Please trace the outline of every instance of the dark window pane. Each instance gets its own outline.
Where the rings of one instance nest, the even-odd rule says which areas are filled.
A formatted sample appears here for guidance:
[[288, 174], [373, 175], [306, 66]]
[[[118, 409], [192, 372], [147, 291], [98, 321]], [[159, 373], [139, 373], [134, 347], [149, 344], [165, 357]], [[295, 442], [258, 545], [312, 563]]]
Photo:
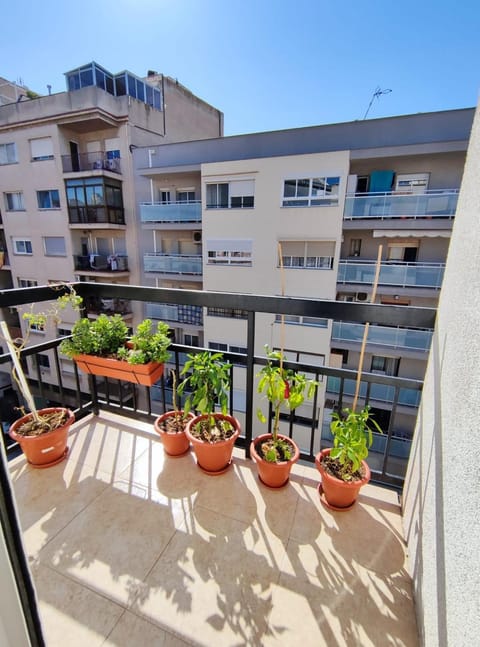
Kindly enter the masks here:
[[119, 76], [115, 77], [115, 91], [117, 96], [122, 96], [126, 94], [126, 87], [125, 78], [124, 74]]
[[85, 87], [92, 86], [93, 84], [93, 73], [91, 68], [86, 70], [82, 70], [80, 73], [80, 79], [81, 87]]
[[137, 79], [136, 82], [136, 94], [137, 98], [141, 101], [144, 101], [145, 99], [144, 83], [141, 81]]
[[136, 79], [130, 75], [127, 75], [128, 87], [128, 94], [133, 97], [136, 98]]
[[153, 88], [147, 84], [146, 85], [145, 87], [146, 91], [146, 103], [152, 106], [154, 105], [153, 102]]
[[286, 180], [284, 184], [284, 197], [295, 197], [296, 193], [296, 181], [294, 180]]

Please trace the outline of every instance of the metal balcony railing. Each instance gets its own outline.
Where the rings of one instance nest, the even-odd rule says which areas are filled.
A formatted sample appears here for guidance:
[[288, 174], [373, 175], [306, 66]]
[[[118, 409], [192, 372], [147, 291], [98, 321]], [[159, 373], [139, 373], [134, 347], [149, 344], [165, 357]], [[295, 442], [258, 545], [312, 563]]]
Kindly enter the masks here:
[[75, 271], [84, 271], [115, 272], [128, 271], [128, 257], [125, 255], [111, 254], [112, 255], [91, 254], [87, 255], [78, 255], [74, 256], [75, 262]]
[[[241, 309], [248, 313], [245, 325], [246, 353], [224, 353], [226, 359], [232, 361], [231, 380], [237, 391], [241, 382], [244, 388], [243, 432], [238, 442], [248, 454], [255, 424], [254, 403], [256, 388], [256, 374], [266, 362], [264, 355], [255, 355], [257, 329], [256, 320], [257, 313], [270, 313], [273, 319], [280, 314], [353, 321], [360, 329], [368, 321], [377, 321], [385, 326], [394, 324], [428, 328], [434, 325], [435, 309], [389, 306], [242, 294], [151, 288], [114, 284], [80, 282], [73, 286], [85, 300], [118, 299], [160, 306], [184, 306], [200, 308], [220, 308], [226, 311]], [[151, 389], [90, 376], [88, 387], [82, 390], [76, 365], [59, 357], [58, 346], [61, 340], [57, 339], [22, 350], [22, 357], [33, 359], [35, 368], [29, 379], [39, 403], [51, 403], [71, 406], [79, 417], [101, 408], [132, 417], [151, 421], [168, 406], [166, 375]], [[407, 449], [411, 440], [403, 438], [402, 421], [397, 419], [397, 406], [406, 399], [413, 404], [414, 397], [409, 391], [421, 392], [422, 383], [416, 380], [364, 373], [361, 380], [368, 385], [363, 388], [361, 405], [374, 402], [380, 388], [388, 408], [391, 404], [389, 420], [383, 426], [384, 433], [376, 442], [373, 454], [373, 480], [396, 487], [402, 487], [408, 452], [402, 458], [390, 451], [401, 441]], [[320, 385], [311, 401], [305, 403], [299, 411], [283, 415], [282, 425], [285, 433], [300, 442], [302, 459], [312, 462], [321, 437], [323, 424], [319, 412], [343, 407], [350, 388], [349, 380], [355, 379], [355, 371], [288, 361], [284, 365], [307, 373], [318, 380]], [[0, 291], [0, 309], [51, 300], [61, 294], [57, 286]], [[186, 353], [203, 350], [173, 343], [171, 363], [178, 371], [183, 367]], [[330, 394], [324, 395], [324, 385], [333, 379], [341, 381], [333, 406]], [[9, 355], [0, 355], [0, 370], [11, 371]], [[231, 388], [230, 409], [234, 414], [234, 388]], [[45, 366], [45, 354], [50, 356], [49, 367]], [[140, 400], [140, 388], [145, 396]], [[146, 402], [140, 409], [139, 401]]]
[[101, 170], [105, 170], [116, 173], [121, 173], [121, 161], [119, 157], [109, 157], [108, 154], [102, 151], [94, 152], [80, 153], [76, 156], [68, 155], [62, 155], [62, 167], [64, 173], [92, 171]]
[[366, 218], [370, 219], [407, 218], [452, 218], [455, 214], [458, 198], [458, 189], [446, 189], [444, 190], [431, 190], [421, 194], [402, 194], [398, 192], [388, 192], [347, 195], [345, 200], [344, 219], [359, 219]]
[[[432, 331], [428, 330], [417, 330], [410, 328], [403, 328], [392, 326], [370, 325], [367, 342], [369, 344], [388, 347], [398, 349], [427, 352], [430, 347], [432, 336]], [[332, 328], [332, 342], [362, 342], [365, 328], [364, 324], [341, 322], [334, 322]]]
[[201, 201], [176, 201], [167, 203], [153, 202], [144, 202], [140, 203], [140, 216], [141, 222], [148, 223], [148, 222], [163, 223], [200, 223], [202, 219], [201, 212]]
[[169, 274], [177, 274], [198, 275], [202, 275], [202, 255], [196, 255], [172, 254], [154, 253], [146, 253], [144, 256], [144, 271]]
[[[416, 263], [382, 262], [380, 268], [379, 285], [399, 287], [415, 287], [439, 289], [442, 283], [445, 265], [438, 263]], [[340, 260], [338, 269], [337, 282], [345, 284], [350, 283], [369, 285], [373, 284], [376, 268], [376, 262], [368, 260], [350, 260]]]

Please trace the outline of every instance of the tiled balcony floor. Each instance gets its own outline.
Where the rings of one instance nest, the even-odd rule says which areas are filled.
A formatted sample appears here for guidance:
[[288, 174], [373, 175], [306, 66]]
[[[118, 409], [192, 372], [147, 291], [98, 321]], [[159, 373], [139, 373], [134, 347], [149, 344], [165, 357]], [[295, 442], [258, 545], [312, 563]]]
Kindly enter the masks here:
[[275, 492], [259, 484], [254, 464], [235, 449], [234, 465], [224, 476], [208, 477], [197, 468], [192, 454], [176, 459], [167, 457], [151, 426], [103, 412], [99, 417], [88, 417], [72, 427], [69, 459], [47, 470], [32, 470], [20, 456], [11, 463], [11, 472], [48, 647], [113, 645], [135, 647], [195, 645], [214, 647], [249, 645], [301, 647], [326, 645], [415, 647], [417, 643], [415, 618], [396, 493], [373, 486], [365, 486], [356, 508], [342, 513], [329, 511], [319, 502], [317, 470], [309, 466], [296, 466], [288, 487]]

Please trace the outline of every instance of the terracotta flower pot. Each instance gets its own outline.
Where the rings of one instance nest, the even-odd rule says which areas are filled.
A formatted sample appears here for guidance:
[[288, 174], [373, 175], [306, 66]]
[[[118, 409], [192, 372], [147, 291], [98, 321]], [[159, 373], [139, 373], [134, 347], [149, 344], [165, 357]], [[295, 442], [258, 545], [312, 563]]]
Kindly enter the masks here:
[[[168, 411], [157, 418], [154, 423], [154, 430], [158, 433], [163, 444], [165, 453], [171, 456], [180, 456], [189, 451], [190, 445], [190, 441], [185, 432], [185, 428], [188, 421], [193, 419], [194, 417], [193, 413], [189, 413], [187, 419], [184, 423], [184, 427], [183, 431], [173, 432], [168, 432], [164, 430], [163, 425], [169, 418], [174, 418], [178, 413], [174, 411]], [[178, 414], [183, 415], [183, 411], [179, 411]]]
[[262, 443], [272, 438], [272, 434], [263, 434], [252, 441], [250, 448], [250, 452], [253, 459], [257, 464], [259, 477], [262, 482], [269, 487], [274, 488], [279, 488], [287, 484], [293, 464], [299, 459], [300, 453], [299, 449], [292, 440], [285, 436], [278, 434], [278, 438], [282, 440], [288, 440], [292, 445], [294, 449], [293, 457], [289, 460], [276, 463], [267, 461], [258, 453], [256, 447]]
[[127, 381], [147, 386], [151, 386], [160, 379], [163, 374], [165, 364], [157, 362], [150, 362], [146, 364], [130, 364], [124, 360], [120, 360], [92, 355], [80, 354], [73, 357], [79, 369], [86, 373], [116, 379]]
[[336, 510], [346, 510], [352, 507], [356, 501], [359, 492], [362, 486], [369, 482], [371, 473], [367, 463], [362, 461], [363, 470], [365, 475], [363, 479], [350, 482], [346, 482], [333, 476], [326, 471], [322, 464], [323, 457], [330, 454], [331, 449], [327, 448], [317, 454], [315, 460], [315, 464], [321, 475], [321, 487], [323, 494], [322, 501], [328, 506]]
[[219, 413], [209, 414], [217, 419], [222, 419], [226, 420], [232, 425], [234, 432], [231, 437], [226, 440], [213, 443], [209, 443], [198, 439], [191, 433], [191, 429], [202, 420], [209, 418], [208, 414], [197, 416], [192, 420], [188, 422], [186, 429], [186, 434], [192, 444], [197, 460], [198, 466], [205, 472], [211, 475], [217, 475], [226, 471], [231, 463], [234, 444], [241, 431], [239, 420], [231, 416]]
[[51, 407], [39, 410], [39, 415], [51, 413], [58, 411], [67, 411], [68, 415], [67, 423], [51, 431], [46, 432], [36, 436], [24, 436], [17, 433], [17, 431], [21, 425], [31, 419], [32, 415], [28, 414], [13, 423], [10, 428], [9, 433], [10, 437], [18, 442], [29, 464], [36, 468], [46, 468], [57, 464], [67, 457], [68, 449], [67, 445], [69, 429], [75, 418], [73, 412], [67, 409]]

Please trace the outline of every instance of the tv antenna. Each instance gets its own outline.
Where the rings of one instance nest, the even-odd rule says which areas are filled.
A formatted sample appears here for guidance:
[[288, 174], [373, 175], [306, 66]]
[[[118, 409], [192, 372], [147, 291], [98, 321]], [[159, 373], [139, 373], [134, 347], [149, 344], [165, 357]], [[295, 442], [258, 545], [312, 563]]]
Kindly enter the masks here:
[[373, 93], [373, 94], [367, 109], [363, 118], [365, 120], [369, 112], [375, 98], [379, 99], [382, 95], [391, 93], [393, 91], [390, 89], [381, 89], [378, 85], [377, 87]]

